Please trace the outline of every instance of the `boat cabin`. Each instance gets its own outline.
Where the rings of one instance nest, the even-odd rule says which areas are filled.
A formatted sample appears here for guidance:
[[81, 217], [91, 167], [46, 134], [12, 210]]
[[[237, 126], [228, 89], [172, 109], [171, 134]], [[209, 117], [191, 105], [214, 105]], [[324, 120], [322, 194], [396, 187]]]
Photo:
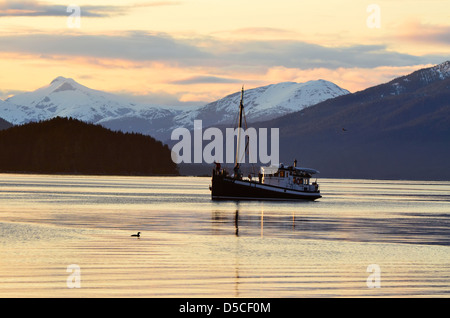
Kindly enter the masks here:
[[291, 189], [310, 192], [319, 192], [319, 187], [316, 181], [311, 183], [310, 184], [310, 180], [313, 174], [319, 173], [319, 171], [313, 169], [297, 167], [294, 161], [294, 166], [285, 166], [281, 164], [277, 167], [278, 166], [261, 167], [260, 172], [260, 183]]

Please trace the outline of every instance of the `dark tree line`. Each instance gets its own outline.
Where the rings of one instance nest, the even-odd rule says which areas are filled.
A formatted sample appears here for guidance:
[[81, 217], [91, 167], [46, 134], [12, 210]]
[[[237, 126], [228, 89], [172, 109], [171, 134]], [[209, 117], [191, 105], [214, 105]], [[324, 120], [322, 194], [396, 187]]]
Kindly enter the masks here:
[[178, 175], [178, 168], [171, 158], [171, 150], [165, 145], [151, 137], [135, 133], [114, 132], [99, 125], [88, 124], [75, 119], [58, 117], [50, 120], [30, 123], [0, 131], [0, 172], [56, 173], [82, 174], [119, 175]]

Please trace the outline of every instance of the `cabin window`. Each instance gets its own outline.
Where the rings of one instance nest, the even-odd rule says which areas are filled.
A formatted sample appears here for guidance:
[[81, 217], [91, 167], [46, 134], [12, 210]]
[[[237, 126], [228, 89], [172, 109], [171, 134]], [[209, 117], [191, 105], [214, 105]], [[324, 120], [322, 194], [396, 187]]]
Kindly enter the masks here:
[[284, 171], [280, 171], [280, 177], [284, 177]]

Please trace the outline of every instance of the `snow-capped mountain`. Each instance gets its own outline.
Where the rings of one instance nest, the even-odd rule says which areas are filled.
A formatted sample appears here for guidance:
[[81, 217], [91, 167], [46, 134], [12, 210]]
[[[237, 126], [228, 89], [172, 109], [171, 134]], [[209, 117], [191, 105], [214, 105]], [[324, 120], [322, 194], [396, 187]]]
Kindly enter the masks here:
[[402, 93], [410, 92], [422, 87], [422, 86], [430, 84], [437, 81], [441, 81], [450, 78], [450, 60], [432, 67], [421, 69], [405, 76], [400, 77], [393, 80], [388, 83], [391, 85], [388, 91], [385, 86], [384, 88], [386, 94], [383, 96], [394, 95], [398, 95]]
[[7, 99], [4, 104], [0, 106], [0, 115], [5, 119], [15, 124], [21, 124], [32, 121], [44, 120], [58, 116], [63, 117], [72, 117], [86, 122], [97, 123], [110, 120], [127, 117], [137, 117], [151, 120], [177, 113], [175, 111], [155, 105], [144, 105], [131, 102], [123, 97], [100, 91], [91, 89], [78, 83], [71, 78], [57, 77], [48, 85], [31, 92], [22, 93]]
[[430, 68], [417, 71], [420, 77], [421, 76], [423, 81], [428, 83], [432, 82], [436, 80], [443, 80], [447, 78], [450, 78], [450, 61], [447, 61], [440, 64]]
[[[251, 89], [244, 92], [244, 106], [247, 123], [252, 123], [271, 119], [304, 109], [306, 107], [311, 106], [328, 99], [350, 93], [346, 90], [341, 88], [333, 83], [323, 80], [309, 81], [304, 83], [284, 82]], [[192, 125], [194, 119], [201, 119], [204, 127], [213, 125], [232, 124], [237, 121], [241, 92], [237, 92], [219, 100], [206, 105], [188, 113], [179, 114], [175, 118], [176, 122], [185, 126]]]
[[[102, 125], [110, 129], [147, 134], [163, 141], [169, 140], [172, 130], [179, 127], [193, 128], [193, 121], [200, 118], [203, 122], [203, 127], [226, 124], [233, 125], [238, 112], [240, 96], [240, 91], [219, 100], [203, 106], [185, 108], [143, 104], [131, 102], [124, 97], [88, 88], [69, 78], [57, 77], [50, 84], [31, 92], [22, 93], [9, 98], [0, 104], [0, 117], [14, 124], [21, 124], [33, 121], [45, 120], [56, 117], [72, 117], [83, 121]], [[303, 83], [285, 82], [252, 89], [245, 91], [244, 100], [246, 119], [248, 123], [271, 119], [294, 112], [328, 99], [350, 93], [330, 82], [319, 80]]]

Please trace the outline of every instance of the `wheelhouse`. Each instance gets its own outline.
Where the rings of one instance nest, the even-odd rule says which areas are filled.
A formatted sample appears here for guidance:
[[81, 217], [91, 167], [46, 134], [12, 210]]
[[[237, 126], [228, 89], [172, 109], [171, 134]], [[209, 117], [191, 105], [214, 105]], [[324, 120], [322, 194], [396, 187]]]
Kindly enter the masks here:
[[313, 175], [320, 172], [314, 169], [297, 167], [295, 161], [293, 166], [285, 166], [281, 164], [278, 166], [261, 167], [260, 172], [260, 182], [264, 184], [276, 186], [290, 189], [299, 190], [310, 192], [319, 192], [319, 187], [316, 181], [311, 183], [311, 179]]

